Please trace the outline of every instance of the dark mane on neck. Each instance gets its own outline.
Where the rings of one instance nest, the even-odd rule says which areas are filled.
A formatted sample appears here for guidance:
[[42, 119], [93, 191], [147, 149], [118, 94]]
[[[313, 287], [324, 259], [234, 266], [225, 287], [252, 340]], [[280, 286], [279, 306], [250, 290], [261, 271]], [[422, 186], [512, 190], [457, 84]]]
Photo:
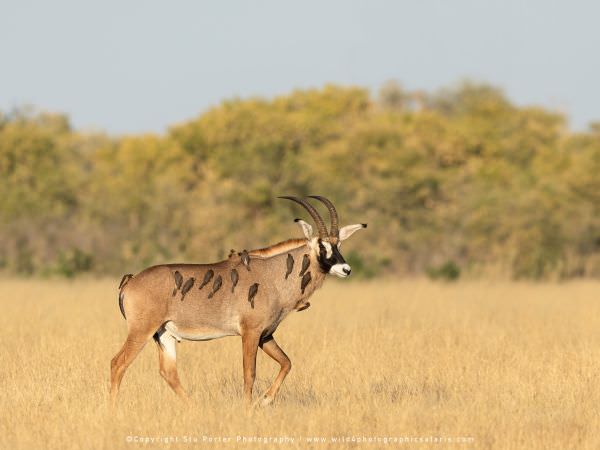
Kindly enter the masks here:
[[290, 239], [264, 248], [262, 248], [249, 251], [249, 255], [252, 257], [267, 258], [278, 255], [287, 251], [295, 249], [307, 244], [306, 239]]

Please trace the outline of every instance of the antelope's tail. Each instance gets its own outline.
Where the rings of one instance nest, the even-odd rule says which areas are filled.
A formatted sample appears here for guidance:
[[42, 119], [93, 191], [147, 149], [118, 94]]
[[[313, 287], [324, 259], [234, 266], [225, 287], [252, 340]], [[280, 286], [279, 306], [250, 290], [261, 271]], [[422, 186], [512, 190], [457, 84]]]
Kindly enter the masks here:
[[127, 274], [122, 277], [122, 278], [118, 288], [119, 292], [119, 306], [121, 313], [126, 320], [126, 317], [123, 304], [124, 297], [123, 290], [131, 278], [133, 278], [133, 274]]

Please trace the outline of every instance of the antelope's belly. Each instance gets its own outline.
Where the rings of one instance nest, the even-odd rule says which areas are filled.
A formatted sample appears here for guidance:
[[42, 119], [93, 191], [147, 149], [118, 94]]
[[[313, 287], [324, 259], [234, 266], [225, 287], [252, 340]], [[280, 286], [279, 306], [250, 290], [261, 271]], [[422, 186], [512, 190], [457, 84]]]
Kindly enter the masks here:
[[167, 322], [164, 327], [167, 332], [179, 341], [183, 340], [200, 341], [204, 341], [216, 339], [228, 336], [238, 335], [239, 333], [231, 329], [224, 329], [202, 326], [204, 327], [186, 328], [184, 329], [176, 326], [173, 322]]

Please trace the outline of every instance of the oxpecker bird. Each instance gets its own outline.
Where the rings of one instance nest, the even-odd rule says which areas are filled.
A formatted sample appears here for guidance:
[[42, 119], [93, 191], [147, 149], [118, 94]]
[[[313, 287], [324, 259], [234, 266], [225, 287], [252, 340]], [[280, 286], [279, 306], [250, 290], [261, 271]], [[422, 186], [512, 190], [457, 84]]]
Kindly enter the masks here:
[[175, 271], [174, 274], [174, 276], [176, 287], [173, 291], [171, 296], [175, 296], [178, 289], [180, 289], [183, 281], [183, 278], [179, 271]]
[[214, 275], [214, 273], [212, 269], [209, 269], [206, 273], [202, 282], [199, 287], [199, 291], [200, 290], [207, 284], [208, 284], [213, 277]]
[[195, 281], [195, 278], [191, 277], [184, 283], [181, 289], [181, 295], [182, 293], [181, 301], [183, 301], [185, 296], [190, 289], [192, 288]]

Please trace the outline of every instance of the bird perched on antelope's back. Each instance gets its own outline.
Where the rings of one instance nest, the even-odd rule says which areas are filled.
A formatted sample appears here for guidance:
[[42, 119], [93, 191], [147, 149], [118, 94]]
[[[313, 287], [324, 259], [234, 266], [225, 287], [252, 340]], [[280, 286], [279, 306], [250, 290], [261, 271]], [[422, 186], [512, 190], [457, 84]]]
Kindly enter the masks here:
[[303, 257], [301, 270], [299, 274], [300, 277], [304, 276], [305, 273], [308, 268], [309, 268], [310, 264], [310, 259], [308, 255], [306, 253]]
[[221, 288], [222, 284], [222, 279], [221, 275], [218, 275], [215, 279], [213, 286], [213, 290], [212, 291], [208, 296], [209, 299], [213, 297], [216, 292]]
[[243, 265], [246, 266], [247, 270], [250, 271], [250, 257], [246, 249], [244, 249], [239, 255], [241, 256], [241, 260]]
[[248, 296], [248, 302], [252, 303], [251, 304], [251, 307], [254, 308], [254, 298], [256, 295], [258, 291], [259, 284], [258, 283], [254, 283], [254, 284], [250, 286]]
[[181, 301], [183, 301], [185, 296], [190, 289], [192, 288], [195, 281], [195, 278], [191, 277], [184, 283], [181, 289], [181, 295], [182, 293]]
[[183, 278], [179, 271], [175, 271], [174, 274], [174, 276], [176, 287], [173, 291], [171, 296], [175, 296], [178, 289], [180, 289], [183, 281]]
[[292, 273], [294, 264], [294, 260], [291, 254], [288, 254], [287, 256], [286, 267], [286, 271], [285, 278], [286, 280], [291, 273]]
[[207, 271], [202, 282], [199, 287], [199, 291], [200, 290], [207, 284], [208, 284], [214, 275], [214, 273], [212, 269], [211, 269]]
[[230, 274], [231, 278], [232, 284], [231, 292], [233, 293], [236, 286], [239, 280], [239, 275], [236, 269], [232, 269]]

